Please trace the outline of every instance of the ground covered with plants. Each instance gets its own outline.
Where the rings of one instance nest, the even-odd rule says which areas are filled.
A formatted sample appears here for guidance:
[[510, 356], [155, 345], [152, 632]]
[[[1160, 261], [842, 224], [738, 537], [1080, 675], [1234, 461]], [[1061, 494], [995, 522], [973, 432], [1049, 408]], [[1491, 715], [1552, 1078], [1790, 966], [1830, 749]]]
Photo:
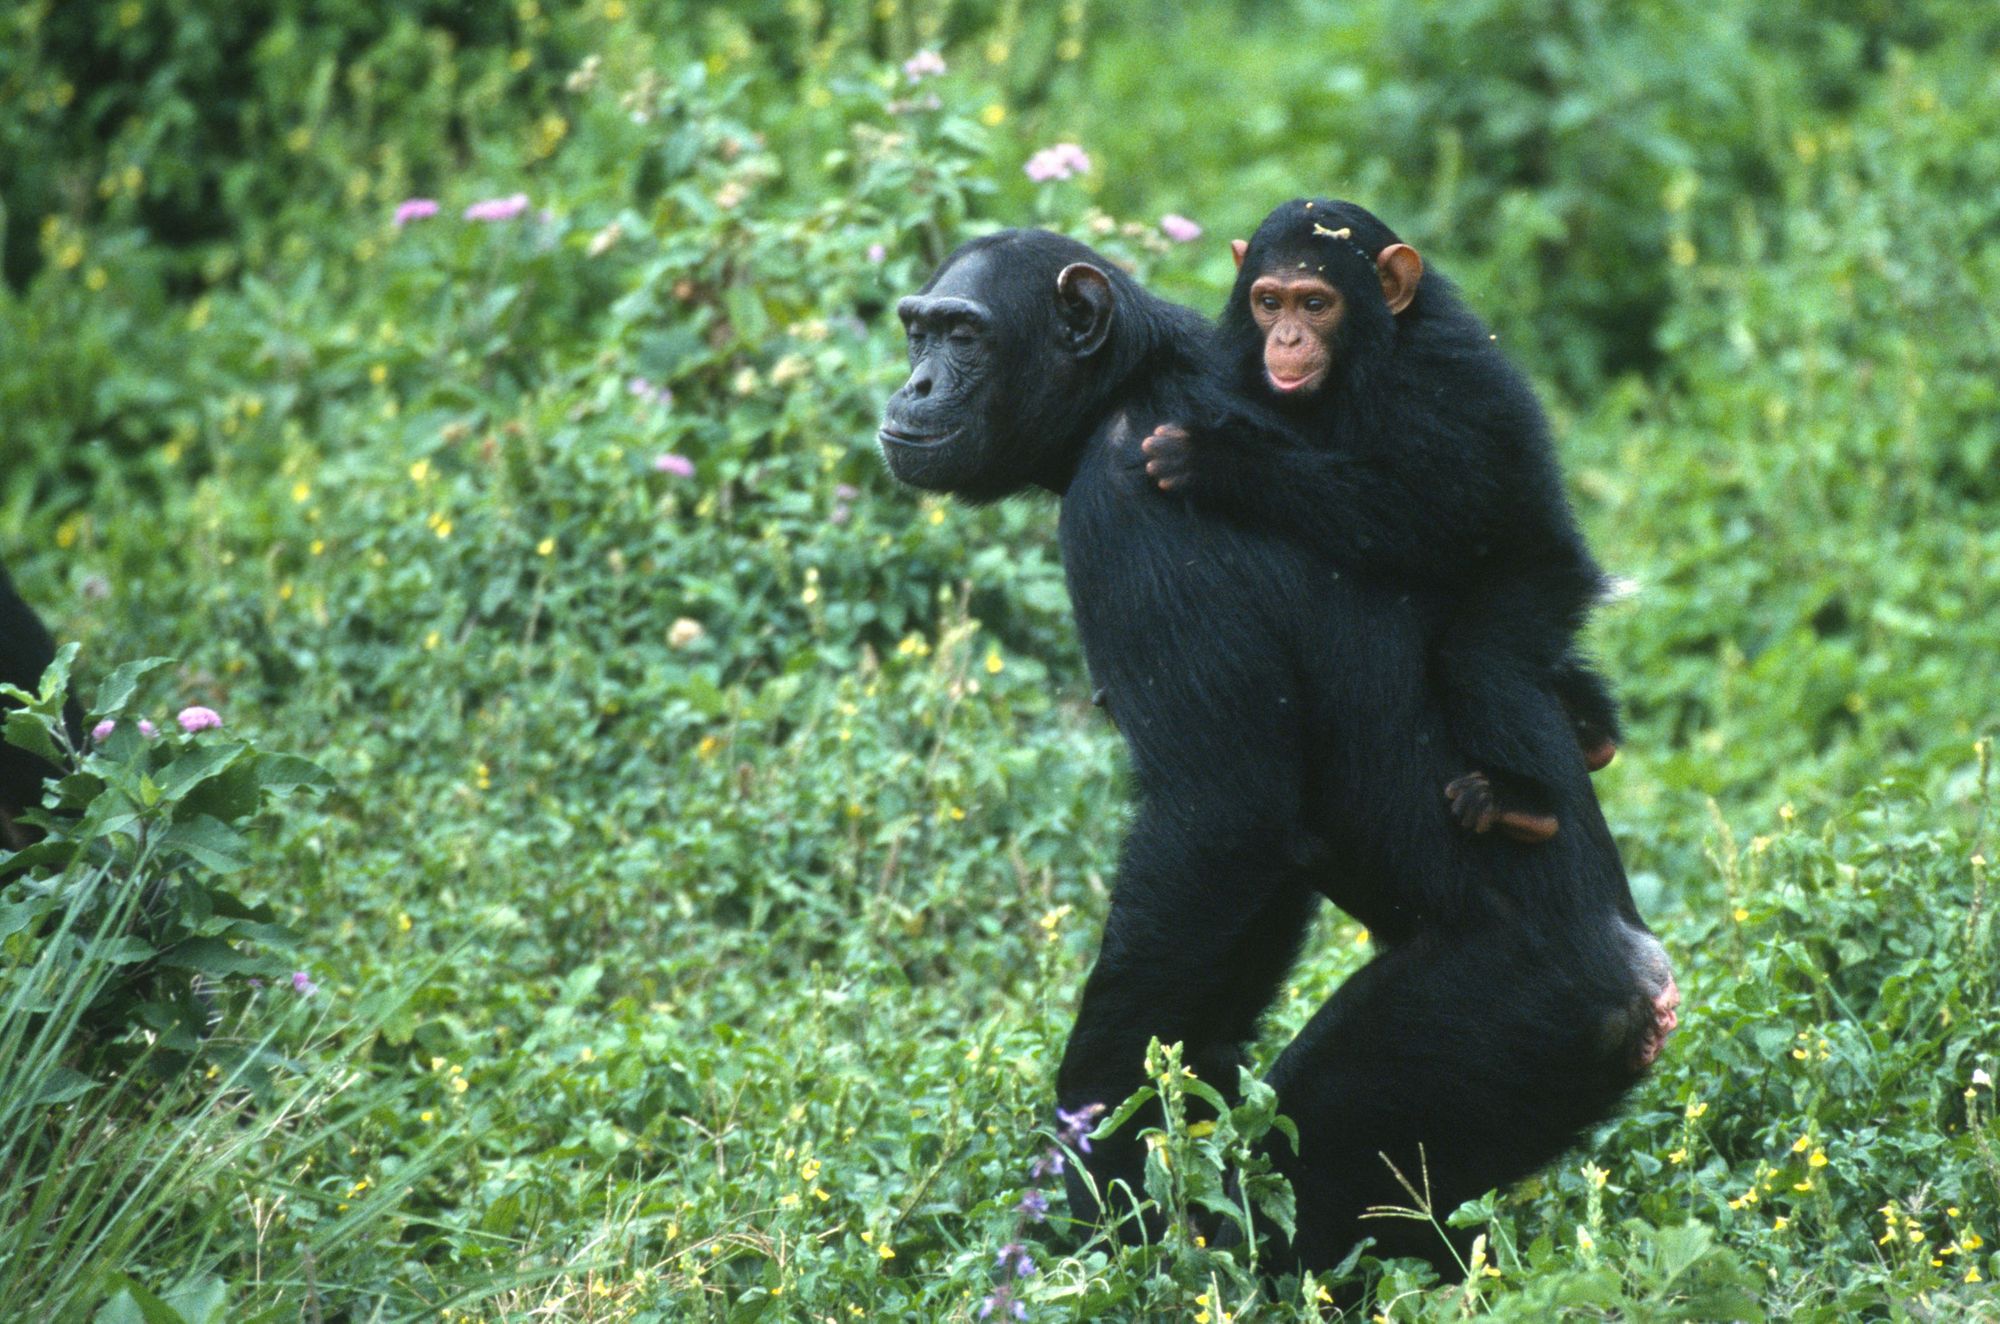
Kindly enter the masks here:
[[[1631, 712], [1630, 742], [1597, 787], [1686, 995], [1683, 1030], [1625, 1112], [1540, 1178], [1439, 1218], [1484, 1233], [1462, 1286], [1363, 1257], [1356, 1319], [1997, 1318], [2000, 1028], [1988, 735], [2000, 720], [2000, 41], [1982, 4], [1488, 3], [1237, 6], [941, 4], [336, 3], [315, 8], [4, 0], [0, 34], [0, 555], [76, 653], [75, 688], [104, 736], [60, 792], [75, 814], [0, 872], [0, 1319], [331, 1320], [1330, 1319], [1343, 1282], [1283, 1277], [1180, 1232], [1144, 1248], [1072, 1236], [1048, 1162], [1052, 1068], [1093, 948], [1124, 817], [1119, 740], [1088, 701], [1045, 502], [969, 511], [895, 488], [872, 454], [873, 422], [903, 358], [891, 306], [958, 240], [998, 224], [1044, 223], [1096, 242], [1164, 292], [1214, 310], [1230, 276], [1225, 241], [1300, 192], [1363, 200], [1454, 276], [1548, 393], [1578, 509], [1606, 563], [1642, 586], [1593, 630]], [[1267, 1056], [1367, 953], [1367, 935], [1328, 914], [1267, 1027]], [[1162, 1138], [1154, 1194], [1171, 1208], [1201, 1201], [1257, 1112]]]

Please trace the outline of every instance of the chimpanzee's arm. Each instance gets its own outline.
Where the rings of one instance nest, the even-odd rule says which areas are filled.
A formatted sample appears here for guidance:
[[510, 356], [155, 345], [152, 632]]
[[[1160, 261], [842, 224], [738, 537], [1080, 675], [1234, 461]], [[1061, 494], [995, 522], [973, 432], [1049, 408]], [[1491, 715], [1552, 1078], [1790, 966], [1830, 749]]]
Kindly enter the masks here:
[[1191, 426], [1163, 424], [1142, 442], [1148, 476], [1165, 493], [1184, 496], [1233, 522], [1306, 545], [1346, 568], [1418, 585], [1448, 584], [1465, 575], [1485, 554], [1488, 494], [1465, 471], [1438, 472], [1416, 448], [1390, 463], [1313, 444], [1254, 414]]

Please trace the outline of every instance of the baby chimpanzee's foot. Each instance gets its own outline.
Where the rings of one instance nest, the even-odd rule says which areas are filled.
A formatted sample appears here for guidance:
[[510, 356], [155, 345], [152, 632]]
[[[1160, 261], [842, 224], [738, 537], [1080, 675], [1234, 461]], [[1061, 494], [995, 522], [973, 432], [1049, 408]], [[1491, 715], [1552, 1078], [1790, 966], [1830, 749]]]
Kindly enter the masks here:
[[1445, 793], [1453, 814], [1462, 827], [1480, 835], [1497, 826], [1509, 839], [1528, 844], [1546, 842], [1557, 834], [1559, 823], [1555, 816], [1504, 807], [1489, 780], [1483, 773], [1475, 771], [1455, 779], [1445, 787]]
[[1670, 972], [1665, 974], [1665, 984], [1651, 999], [1651, 1022], [1643, 1027], [1634, 1051], [1634, 1068], [1641, 1069], [1650, 1066], [1659, 1056], [1668, 1038], [1678, 1026], [1677, 1008], [1680, 1002], [1680, 993]]
[[1616, 757], [1618, 750], [1617, 743], [1607, 734], [1590, 725], [1578, 724], [1577, 737], [1587, 769], [1590, 773], [1594, 773], [1609, 765]]
[[1147, 457], [1146, 470], [1148, 475], [1163, 492], [1186, 487], [1192, 475], [1192, 446], [1188, 432], [1179, 426], [1169, 423], [1159, 425], [1142, 443], [1142, 449]]

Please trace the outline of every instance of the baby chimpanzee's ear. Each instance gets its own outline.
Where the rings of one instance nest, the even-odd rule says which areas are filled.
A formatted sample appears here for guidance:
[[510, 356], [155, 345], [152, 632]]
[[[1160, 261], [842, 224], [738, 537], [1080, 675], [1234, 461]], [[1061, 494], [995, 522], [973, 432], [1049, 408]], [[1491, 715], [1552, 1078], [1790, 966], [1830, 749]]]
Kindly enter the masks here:
[[1414, 297], [1423, 274], [1423, 262], [1417, 250], [1405, 244], [1395, 243], [1383, 249], [1376, 260], [1384, 298], [1392, 314], [1399, 314], [1407, 308]]
[[1236, 269], [1240, 271], [1244, 261], [1248, 246], [1247, 241], [1240, 239], [1231, 240], [1230, 246]]

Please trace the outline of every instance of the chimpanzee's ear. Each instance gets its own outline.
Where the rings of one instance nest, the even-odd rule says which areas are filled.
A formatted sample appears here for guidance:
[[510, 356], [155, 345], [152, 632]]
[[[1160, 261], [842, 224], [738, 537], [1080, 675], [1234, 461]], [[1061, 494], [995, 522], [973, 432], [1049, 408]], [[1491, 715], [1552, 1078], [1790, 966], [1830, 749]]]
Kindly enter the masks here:
[[1235, 268], [1240, 271], [1246, 255], [1248, 246], [1247, 241], [1240, 239], [1231, 240], [1230, 246], [1234, 260]]
[[1115, 298], [1108, 276], [1095, 266], [1081, 262], [1068, 265], [1059, 274], [1057, 284], [1058, 308], [1066, 334], [1069, 350], [1080, 356], [1088, 356], [1102, 347], [1110, 331], [1115, 304]]
[[1414, 298], [1423, 273], [1423, 262], [1417, 250], [1405, 244], [1397, 243], [1384, 248], [1376, 259], [1383, 295], [1392, 315], [1402, 313]]

